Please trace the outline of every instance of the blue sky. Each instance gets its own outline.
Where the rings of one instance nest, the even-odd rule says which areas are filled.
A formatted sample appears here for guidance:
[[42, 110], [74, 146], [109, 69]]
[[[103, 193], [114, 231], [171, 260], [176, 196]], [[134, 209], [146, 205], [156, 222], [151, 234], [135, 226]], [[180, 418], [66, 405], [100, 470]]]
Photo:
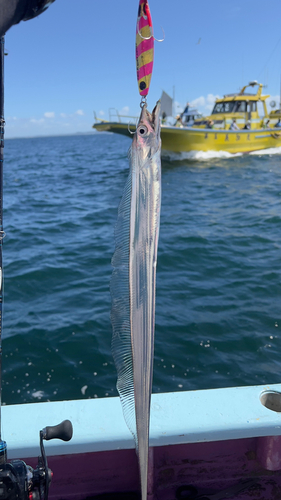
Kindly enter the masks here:
[[[9, 55], [5, 58], [5, 138], [90, 132], [94, 119], [93, 111], [107, 120], [109, 108], [115, 108], [120, 112], [138, 116], [140, 97], [138, 93], [135, 63], [135, 35], [138, 0], [56, 0], [47, 11], [37, 18], [14, 26], [7, 32], [5, 45]], [[267, 85], [265, 92], [279, 102], [280, 92], [281, 58], [281, 0], [275, 0], [209, 0], [149, 0], [156, 38], [162, 38], [162, 26], [165, 33], [165, 42], [155, 44], [154, 67], [147, 107], [152, 108], [164, 89], [172, 97], [174, 88], [178, 111], [188, 101], [194, 104], [205, 114], [209, 113], [216, 96], [238, 91], [244, 84], [255, 79]]]

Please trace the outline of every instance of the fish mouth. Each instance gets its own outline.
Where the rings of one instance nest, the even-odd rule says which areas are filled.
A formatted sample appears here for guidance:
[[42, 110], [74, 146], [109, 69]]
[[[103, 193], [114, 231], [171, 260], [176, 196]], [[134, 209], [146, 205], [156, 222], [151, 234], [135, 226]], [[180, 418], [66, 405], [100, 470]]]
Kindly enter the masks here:
[[160, 135], [160, 118], [161, 102], [159, 98], [152, 112], [152, 120], [154, 129], [156, 133], [156, 135]]
[[147, 109], [147, 105], [146, 102], [143, 106], [141, 114], [139, 121], [139, 123], [143, 123], [148, 122], [149, 124], [155, 132], [155, 133], [157, 137], [160, 133], [160, 118], [161, 102], [162, 101], [158, 100], [151, 114]]

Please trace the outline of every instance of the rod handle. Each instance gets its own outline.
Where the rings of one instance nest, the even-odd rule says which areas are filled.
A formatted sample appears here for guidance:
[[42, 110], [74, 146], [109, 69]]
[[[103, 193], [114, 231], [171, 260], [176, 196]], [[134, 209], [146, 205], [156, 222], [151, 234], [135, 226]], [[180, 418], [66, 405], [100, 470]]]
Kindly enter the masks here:
[[72, 424], [69, 420], [65, 420], [60, 423], [60, 424], [53, 426], [47, 426], [47, 427], [43, 429], [43, 439], [48, 440], [54, 439], [55, 438], [60, 439], [64, 441], [68, 441], [71, 440], [73, 433], [73, 428]]

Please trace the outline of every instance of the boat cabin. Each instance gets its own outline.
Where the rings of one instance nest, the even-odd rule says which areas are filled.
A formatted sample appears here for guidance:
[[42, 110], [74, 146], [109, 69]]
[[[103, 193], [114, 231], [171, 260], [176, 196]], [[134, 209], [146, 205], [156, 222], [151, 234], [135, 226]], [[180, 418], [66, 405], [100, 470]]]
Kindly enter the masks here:
[[[240, 129], [243, 129], [247, 123], [249, 124], [247, 128], [255, 129], [262, 128], [269, 117], [266, 104], [266, 100], [270, 95], [262, 95], [262, 89], [263, 85], [258, 83], [256, 80], [243, 87], [239, 93], [228, 94], [223, 97], [216, 100], [213, 110], [210, 116], [204, 118], [204, 121], [201, 120], [194, 123], [194, 127], [206, 128], [211, 121], [212, 126], [208, 128], [229, 129], [234, 119]], [[259, 116], [258, 103], [262, 103], [264, 116], [262, 118]], [[247, 87], [254, 87], [257, 86], [257, 93], [246, 92]]]
[[181, 116], [182, 125], [185, 127], [190, 127], [194, 125], [194, 122], [203, 118], [203, 115], [195, 108], [191, 108], [190, 109], [189, 104], [187, 104]]

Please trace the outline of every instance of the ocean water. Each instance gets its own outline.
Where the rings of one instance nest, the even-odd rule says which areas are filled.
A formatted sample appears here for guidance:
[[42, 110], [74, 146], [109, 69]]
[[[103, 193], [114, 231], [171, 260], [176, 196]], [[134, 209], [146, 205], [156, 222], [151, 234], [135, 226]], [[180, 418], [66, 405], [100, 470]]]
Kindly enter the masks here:
[[[114, 250], [114, 228], [117, 217], [117, 209], [128, 173], [127, 151], [130, 145], [130, 138], [97, 133], [90, 135], [6, 140], [4, 170], [4, 228], [6, 236], [3, 242], [4, 280], [4, 304], [2, 372], [2, 402], [8, 404], [41, 401], [116, 396], [116, 372], [111, 353], [110, 292], [111, 260]], [[163, 392], [246, 385], [281, 383], [281, 150], [273, 150], [251, 155], [194, 154], [164, 158], [162, 164], [162, 204], [157, 273], [155, 356], [153, 392]]]

